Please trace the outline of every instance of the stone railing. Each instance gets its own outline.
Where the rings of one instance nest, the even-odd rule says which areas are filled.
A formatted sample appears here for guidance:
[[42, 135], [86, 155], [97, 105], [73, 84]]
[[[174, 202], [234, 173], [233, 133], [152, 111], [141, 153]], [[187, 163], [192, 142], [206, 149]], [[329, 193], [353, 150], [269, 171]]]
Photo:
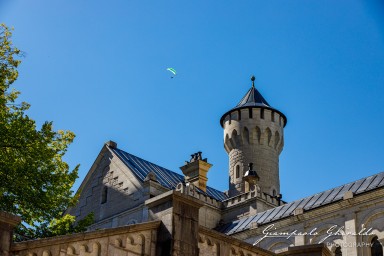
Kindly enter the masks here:
[[16, 256], [51, 256], [55, 255], [62, 256], [72, 256], [76, 255], [83, 256], [93, 256], [146, 255], [156, 255], [157, 233], [160, 221], [154, 221], [145, 223], [115, 228], [99, 230], [95, 231], [55, 237], [35, 240], [12, 244], [11, 249], [11, 255]]

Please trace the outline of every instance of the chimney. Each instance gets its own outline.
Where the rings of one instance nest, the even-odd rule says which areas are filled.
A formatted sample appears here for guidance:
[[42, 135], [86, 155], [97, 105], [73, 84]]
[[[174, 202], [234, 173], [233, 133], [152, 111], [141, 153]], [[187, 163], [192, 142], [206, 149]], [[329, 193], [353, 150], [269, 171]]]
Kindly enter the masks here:
[[180, 168], [185, 176], [185, 181], [188, 182], [192, 183], [200, 189], [206, 192], [206, 184], [208, 179], [207, 177], [207, 173], [209, 169], [212, 165], [207, 162], [207, 158], [203, 159], [202, 156], [202, 152], [198, 152], [196, 153], [191, 155], [191, 157], [190, 161], [186, 161], [184, 166], [180, 167]]

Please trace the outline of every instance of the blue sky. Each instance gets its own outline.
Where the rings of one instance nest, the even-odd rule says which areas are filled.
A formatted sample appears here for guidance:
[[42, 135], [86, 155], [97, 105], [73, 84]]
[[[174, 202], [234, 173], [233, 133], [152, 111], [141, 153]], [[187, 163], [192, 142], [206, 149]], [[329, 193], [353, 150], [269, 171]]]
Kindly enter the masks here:
[[[22, 92], [20, 99], [29, 102], [32, 106], [28, 114], [40, 124], [47, 120], [53, 120], [55, 129], [73, 130], [77, 136], [65, 158], [72, 167], [81, 163], [80, 175], [76, 188], [89, 169], [105, 141], [114, 140], [124, 150], [177, 172], [190, 154], [200, 150], [213, 166], [210, 171], [208, 184], [221, 190], [228, 188], [228, 158], [223, 146], [223, 131], [219, 124], [221, 115], [236, 105], [252, 84], [249, 79], [253, 73], [256, 77], [256, 86], [271, 105], [285, 114], [289, 120], [285, 130], [285, 147], [280, 158], [280, 176], [283, 199], [290, 201], [340, 185], [384, 170], [384, 115], [382, 109], [384, 105], [384, 4], [379, 1], [320, 1], [316, 0], [296, 1], [132, 1], [68, 0], [64, 1], [38, 0], [33, 1], [11, 0], [0, 0], [0, 21], [15, 28], [12, 42], [26, 54], [15, 87]], [[171, 80], [167, 67], [174, 67], [178, 72], [178, 76]]]

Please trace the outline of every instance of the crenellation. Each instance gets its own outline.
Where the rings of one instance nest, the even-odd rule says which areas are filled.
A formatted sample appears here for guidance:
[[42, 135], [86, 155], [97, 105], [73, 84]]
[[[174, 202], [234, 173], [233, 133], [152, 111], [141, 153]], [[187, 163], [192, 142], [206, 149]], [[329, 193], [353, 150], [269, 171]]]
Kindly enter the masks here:
[[210, 197], [207, 195], [200, 192], [198, 188], [197, 188], [192, 184], [187, 184], [179, 183], [176, 187], [176, 191], [177, 191], [183, 194], [189, 195], [193, 197], [202, 201], [208, 205], [218, 208], [221, 208], [222, 206], [222, 202]]

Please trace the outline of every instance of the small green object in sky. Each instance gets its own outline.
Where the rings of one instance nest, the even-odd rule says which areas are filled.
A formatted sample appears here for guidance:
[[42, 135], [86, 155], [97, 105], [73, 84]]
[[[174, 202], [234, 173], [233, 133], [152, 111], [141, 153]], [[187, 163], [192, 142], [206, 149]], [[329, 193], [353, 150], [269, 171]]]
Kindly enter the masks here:
[[172, 77], [176, 76], [176, 74], [177, 74], [175, 69], [171, 68], [169, 68], [165, 69], [173, 73], [173, 76], [170, 78], [174, 78]]

